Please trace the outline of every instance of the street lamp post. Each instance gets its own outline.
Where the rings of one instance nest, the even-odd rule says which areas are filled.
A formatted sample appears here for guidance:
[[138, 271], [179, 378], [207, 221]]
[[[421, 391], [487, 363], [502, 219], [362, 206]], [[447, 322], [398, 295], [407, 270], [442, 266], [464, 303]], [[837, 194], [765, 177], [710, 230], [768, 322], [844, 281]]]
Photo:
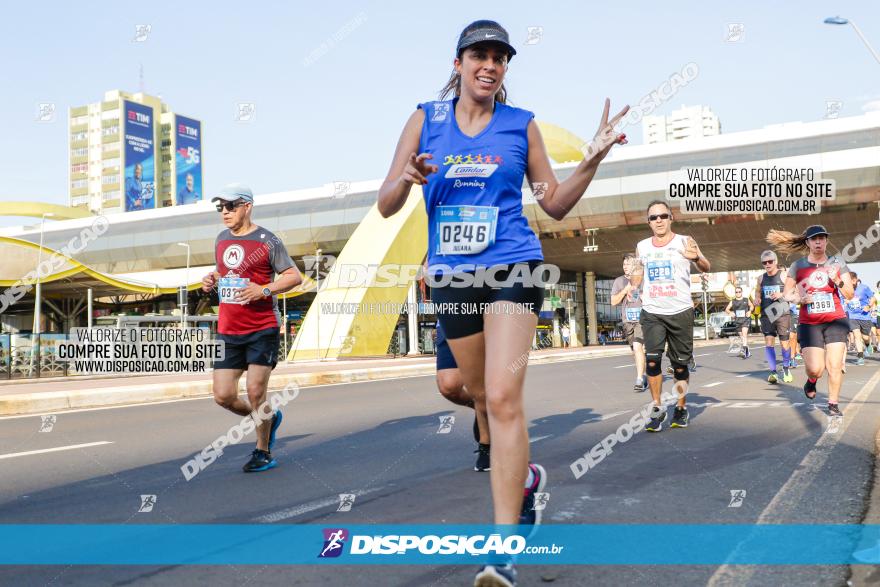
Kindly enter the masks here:
[[321, 318], [319, 298], [320, 284], [320, 266], [322, 251], [322, 249], [318, 248], [316, 250], [315, 274], [316, 282], [316, 289], [315, 300], [317, 315], [316, 329], [317, 337], [317, 353], [319, 360], [323, 361], [323, 357], [321, 357], [321, 350], [320, 327]]
[[36, 363], [36, 376], [40, 377], [40, 355], [41, 315], [41, 272], [42, 254], [44, 239], [44, 231], [45, 219], [48, 217], [54, 217], [54, 213], [48, 212], [41, 215], [39, 248], [38, 251], [38, 263], [36, 269], [35, 304], [34, 311], [34, 319], [32, 329], [34, 347], [31, 354], [32, 359], [31, 363], [33, 371], [34, 360]]
[[182, 316], [181, 327], [185, 329], [188, 310], [188, 294], [189, 276], [190, 260], [191, 248], [188, 243], [178, 242], [177, 245], [185, 247], [187, 252], [186, 263], [185, 280], [182, 292], [178, 293], [179, 302], [183, 301], [181, 314]]
[[838, 16], [826, 18], [823, 22], [826, 24], [833, 25], [843, 25], [850, 24], [856, 33], [871, 53], [875, 60], [880, 64], [880, 56], [874, 49], [857, 26], [854, 21]]

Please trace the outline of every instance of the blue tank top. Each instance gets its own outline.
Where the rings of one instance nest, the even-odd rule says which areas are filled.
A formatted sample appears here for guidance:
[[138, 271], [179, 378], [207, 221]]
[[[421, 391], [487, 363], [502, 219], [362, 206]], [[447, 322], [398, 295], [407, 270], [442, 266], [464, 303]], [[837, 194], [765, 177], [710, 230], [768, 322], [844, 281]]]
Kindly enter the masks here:
[[450, 101], [422, 103], [417, 106], [426, 112], [420, 140], [419, 153], [430, 153], [439, 170], [428, 177], [428, 184], [423, 187], [429, 229], [428, 272], [432, 275], [450, 272], [444, 266], [472, 271], [475, 266], [492, 266], [528, 261], [543, 261], [542, 246], [523, 213], [522, 188], [528, 160], [527, 126], [535, 115], [531, 112], [496, 102], [492, 119], [484, 130], [472, 138], [461, 132], [455, 119], [456, 98]]

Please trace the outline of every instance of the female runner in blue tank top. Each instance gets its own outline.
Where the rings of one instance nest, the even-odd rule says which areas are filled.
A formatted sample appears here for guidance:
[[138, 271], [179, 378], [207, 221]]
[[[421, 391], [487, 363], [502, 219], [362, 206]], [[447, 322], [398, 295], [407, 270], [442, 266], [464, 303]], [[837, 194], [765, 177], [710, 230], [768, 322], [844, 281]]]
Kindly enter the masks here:
[[[437, 313], [466, 386], [477, 402], [485, 397], [492, 440], [490, 475], [495, 524], [540, 524], [540, 512], [534, 509], [534, 494], [544, 489], [547, 475], [541, 466], [529, 463], [529, 443], [522, 394], [528, 356], [544, 294], [543, 284], [530, 282], [533, 271], [541, 273], [542, 246], [522, 213], [523, 176], [527, 174], [538, 204], [550, 217], [561, 221], [583, 196], [600, 163], [615, 143], [626, 143], [626, 137], [612, 127], [628, 112], [628, 106], [609, 121], [610, 102], [606, 100], [597, 136], [585, 150], [585, 158], [565, 181], [558, 183], [532, 112], [507, 105], [504, 81], [509, 59], [516, 54], [504, 29], [496, 22], [483, 20], [469, 24], [459, 36], [453, 73], [438, 101], [419, 104], [403, 129], [390, 169], [378, 195], [378, 210], [387, 218], [403, 207], [413, 184], [421, 185], [429, 221], [428, 280], [440, 286], [433, 287], [433, 300], [442, 310]], [[480, 572], [513, 583], [516, 575], [511, 566], [491, 565]], [[508, 283], [495, 289], [476, 280], [469, 287], [456, 277], [467, 273]], [[443, 100], [452, 92], [453, 100]]]

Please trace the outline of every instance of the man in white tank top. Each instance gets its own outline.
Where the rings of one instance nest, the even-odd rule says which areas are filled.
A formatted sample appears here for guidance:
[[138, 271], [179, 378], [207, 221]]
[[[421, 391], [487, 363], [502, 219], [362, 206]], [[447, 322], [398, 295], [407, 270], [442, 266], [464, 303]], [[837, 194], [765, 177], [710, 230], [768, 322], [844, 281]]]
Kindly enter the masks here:
[[693, 238], [672, 232], [673, 215], [665, 201], [653, 201], [648, 208], [648, 223], [654, 235], [638, 243], [636, 253], [640, 265], [634, 270], [632, 280], [635, 285], [642, 284], [642, 310], [640, 320], [643, 332], [646, 356], [646, 372], [654, 404], [646, 430], [659, 433], [667, 411], [661, 406], [662, 384], [661, 355], [668, 345], [667, 355], [672, 365], [678, 399], [670, 426], [685, 428], [688, 424], [686, 397], [689, 379], [688, 365], [693, 355], [693, 322], [694, 318], [690, 275], [692, 261], [701, 273], [710, 271], [710, 263], [703, 255]]

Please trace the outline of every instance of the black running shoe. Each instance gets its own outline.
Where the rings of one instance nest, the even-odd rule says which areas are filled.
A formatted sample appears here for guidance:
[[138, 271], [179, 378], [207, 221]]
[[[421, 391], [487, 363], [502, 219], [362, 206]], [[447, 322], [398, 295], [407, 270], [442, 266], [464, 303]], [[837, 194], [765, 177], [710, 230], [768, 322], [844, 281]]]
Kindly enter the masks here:
[[503, 565], [484, 565], [477, 574], [474, 581], [474, 587], [514, 587], [516, 584], [517, 574], [513, 565], [510, 563]]
[[649, 423], [646, 426], [646, 430], [650, 432], [660, 432], [662, 429], [662, 423], [666, 418], [666, 410], [656, 405], [652, 410]]
[[478, 472], [490, 471], [490, 445], [478, 443], [478, 449], [474, 452], [478, 454], [474, 470]]
[[273, 416], [271, 422], [270, 435], [268, 445], [269, 451], [273, 450], [276, 440], [276, 434], [279, 427], [282, 421], [283, 417], [281, 410], [277, 410]]
[[686, 428], [688, 425], [689, 415], [686, 407], [682, 407], [676, 406], [674, 410], [673, 416], [670, 425], [671, 428]]
[[803, 387], [804, 391], [806, 397], [811, 400], [815, 399], [817, 393], [816, 388], [816, 382], [811, 382], [807, 380]]
[[251, 459], [243, 466], [243, 471], [247, 473], [254, 472], [260, 472], [268, 470], [277, 466], [277, 462], [268, 451], [264, 451], [256, 448], [252, 453]]
[[541, 465], [530, 463], [528, 468], [534, 473], [534, 481], [528, 488], [524, 488], [524, 494], [521, 512], [519, 519], [519, 524], [524, 525], [533, 526], [528, 538], [534, 533], [537, 526], [541, 524], [542, 510], [535, 510], [535, 494], [543, 491], [546, 484], [547, 478], [546, 472]]
[[843, 417], [843, 415], [839, 408], [838, 404], [834, 403], [829, 403], [827, 409], [829, 417]]

